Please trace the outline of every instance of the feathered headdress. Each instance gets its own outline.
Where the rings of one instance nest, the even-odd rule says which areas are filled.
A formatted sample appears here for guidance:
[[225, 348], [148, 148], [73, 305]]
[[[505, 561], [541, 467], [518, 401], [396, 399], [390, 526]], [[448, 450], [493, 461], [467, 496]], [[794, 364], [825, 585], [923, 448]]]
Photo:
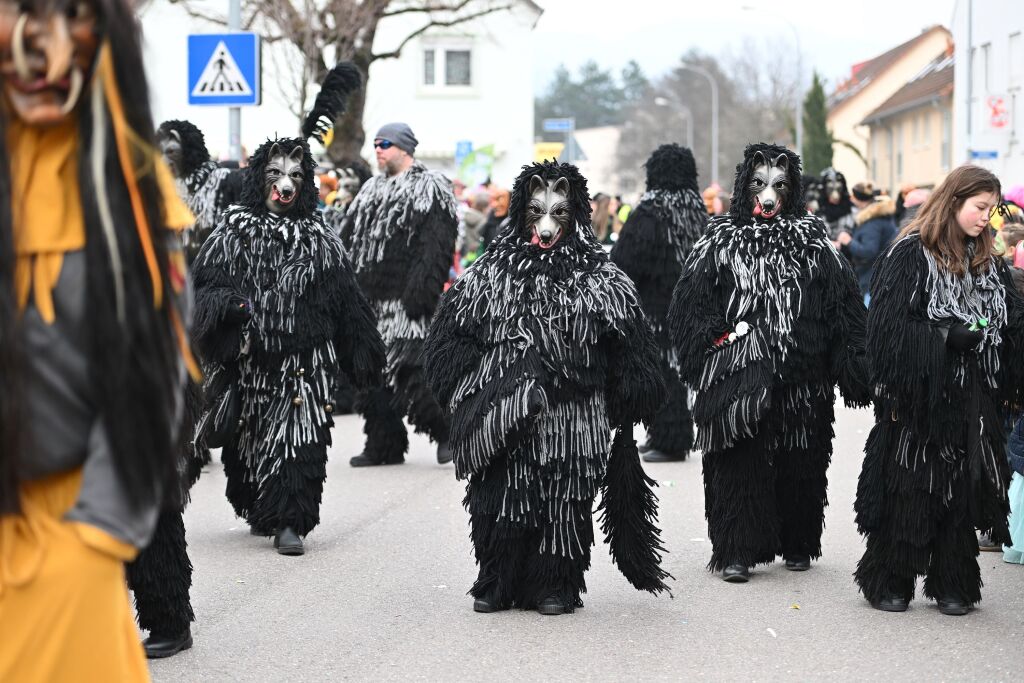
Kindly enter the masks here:
[[361, 74], [352, 62], [341, 62], [330, 71], [321, 85], [321, 89], [315, 100], [313, 108], [307, 116], [302, 126], [301, 132], [304, 139], [314, 138], [323, 145], [324, 136], [333, 125], [335, 120], [343, 113], [349, 96], [361, 87], [362, 81]]

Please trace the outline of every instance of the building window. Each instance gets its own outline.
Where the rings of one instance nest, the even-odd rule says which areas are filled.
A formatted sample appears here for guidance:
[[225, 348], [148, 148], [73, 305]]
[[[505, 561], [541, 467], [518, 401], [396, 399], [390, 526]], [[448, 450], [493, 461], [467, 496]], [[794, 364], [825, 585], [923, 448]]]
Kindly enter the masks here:
[[990, 88], [990, 82], [989, 78], [990, 72], [990, 62], [991, 44], [987, 43], [981, 46], [981, 64], [982, 76], [981, 81], [983, 85], [985, 92], [988, 93]]
[[424, 51], [424, 77], [423, 81], [424, 85], [435, 85], [435, 49], [428, 49]]
[[922, 116], [922, 143], [924, 147], [928, 147], [930, 145], [931, 139], [930, 125], [932, 116], [930, 111]]
[[912, 148], [915, 149], [919, 147], [920, 143], [920, 125], [919, 118], [915, 116], [912, 120]]
[[471, 54], [469, 50], [445, 50], [445, 85], [450, 86], [467, 86], [471, 85]]
[[461, 88], [472, 86], [472, 52], [469, 47], [457, 46], [451, 47], [435, 44], [423, 49], [423, 85], [434, 88], [454, 87]]
[[942, 115], [942, 130], [940, 158], [941, 168], [944, 172], [950, 170], [951, 166], [951, 162], [952, 112], [946, 109]]

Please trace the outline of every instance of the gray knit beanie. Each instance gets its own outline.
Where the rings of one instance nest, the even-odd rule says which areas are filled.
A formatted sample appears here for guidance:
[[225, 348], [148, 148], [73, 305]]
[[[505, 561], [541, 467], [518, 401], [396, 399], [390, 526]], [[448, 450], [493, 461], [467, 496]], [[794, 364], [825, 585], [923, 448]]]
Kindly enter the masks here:
[[410, 127], [404, 123], [396, 122], [387, 124], [381, 127], [375, 136], [374, 140], [381, 139], [385, 139], [390, 141], [398, 147], [413, 156], [418, 142]]

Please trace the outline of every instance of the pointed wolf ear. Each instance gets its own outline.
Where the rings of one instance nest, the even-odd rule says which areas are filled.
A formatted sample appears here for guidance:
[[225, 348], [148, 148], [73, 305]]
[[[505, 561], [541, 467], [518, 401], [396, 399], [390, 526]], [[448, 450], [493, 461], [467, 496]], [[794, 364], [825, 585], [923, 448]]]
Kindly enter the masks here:
[[766, 157], [762, 151], [758, 150], [753, 154], [751, 162], [752, 163], [752, 167], [756, 169], [759, 166], [763, 165], [767, 166], [768, 164]]
[[781, 154], [773, 161], [773, 165], [781, 169], [785, 172], [788, 172], [789, 166], [789, 157], [785, 154]]
[[552, 189], [554, 193], [559, 193], [568, 197], [570, 193], [569, 183], [567, 177], [560, 177], [554, 184]]
[[304, 155], [304, 150], [302, 146], [298, 145], [290, 152], [288, 156], [288, 160], [293, 162], [296, 164], [301, 165]]
[[283, 155], [282, 154], [279, 144], [274, 142], [268, 152], [267, 159], [268, 161]]
[[528, 194], [532, 196], [540, 190], [546, 189], [546, 183], [539, 175], [535, 175], [530, 177]]

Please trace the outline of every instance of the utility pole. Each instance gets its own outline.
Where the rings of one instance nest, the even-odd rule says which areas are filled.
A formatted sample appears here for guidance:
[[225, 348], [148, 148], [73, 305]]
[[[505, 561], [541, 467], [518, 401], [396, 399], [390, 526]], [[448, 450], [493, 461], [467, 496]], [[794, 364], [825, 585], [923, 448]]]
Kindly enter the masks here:
[[[229, 110], [229, 154], [231, 159], [241, 161], [242, 154], [240, 138], [241, 132], [241, 108], [233, 105]], [[229, 0], [228, 23], [227, 29], [231, 32], [237, 32], [241, 30], [241, 17], [240, 0]]]

